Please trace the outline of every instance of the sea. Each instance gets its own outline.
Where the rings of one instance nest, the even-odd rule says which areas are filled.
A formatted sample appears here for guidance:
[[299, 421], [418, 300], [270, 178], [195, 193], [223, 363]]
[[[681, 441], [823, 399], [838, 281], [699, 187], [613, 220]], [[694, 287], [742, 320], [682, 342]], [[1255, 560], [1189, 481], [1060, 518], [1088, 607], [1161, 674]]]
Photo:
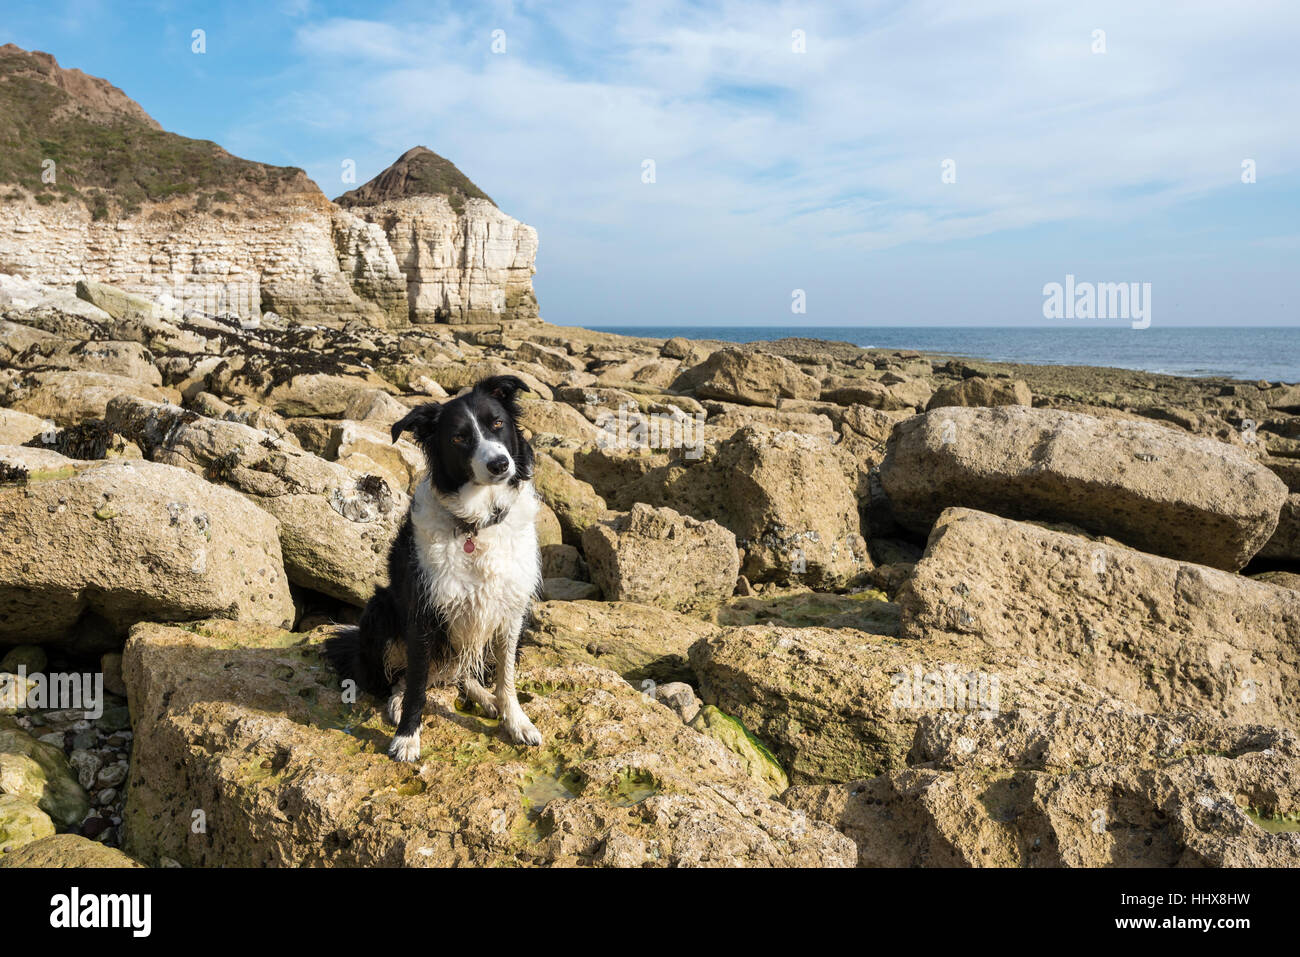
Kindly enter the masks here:
[[1300, 383], [1300, 327], [1150, 327], [1142, 330], [1129, 327], [1066, 327], [708, 326], [602, 326], [599, 331], [664, 339], [672, 336], [738, 342], [773, 340], [791, 336], [848, 342], [865, 348], [908, 349], [951, 356], [1015, 363], [1104, 366], [1191, 377], [1222, 377], [1251, 381]]

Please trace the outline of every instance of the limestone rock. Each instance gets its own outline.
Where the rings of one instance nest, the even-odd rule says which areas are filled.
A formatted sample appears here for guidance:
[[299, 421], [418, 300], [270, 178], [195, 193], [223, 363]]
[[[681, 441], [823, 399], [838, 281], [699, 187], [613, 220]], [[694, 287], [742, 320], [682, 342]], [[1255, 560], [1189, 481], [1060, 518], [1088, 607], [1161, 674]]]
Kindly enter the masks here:
[[592, 579], [607, 599], [637, 602], [684, 612], [703, 611], [731, 597], [739, 570], [735, 535], [713, 521], [702, 522], [669, 509], [636, 504], [631, 511], [609, 521], [589, 526], [583, 533], [583, 550]]
[[1287, 492], [1283, 483], [1251, 457], [1229, 445], [1151, 424], [1103, 420], [1050, 409], [1006, 408], [942, 408], [900, 424], [894, 431], [879, 476], [897, 521], [917, 532], [926, 532], [942, 510], [953, 505], [976, 508], [1012, 517], [1071, 522], [1150, 552], [1235, 571], [1247, 562], [1271, 536]]
[[361, 606], [387, 578], [386, 552], [405, 515], [409, 499], [403, 489], [390, 487], [382, 477], [358, 473], [271, 438], [248, 426], [205, 418], [172, 406], [127, 399], [112, 403], [106, 419], [114, 429], [137, 440], [151, 460], [181, 467], [243, 494], [249, 501], [278, 520], [279, 540], [288, 581]]
[[58, 834], [40, 839], [27, 844], [12, 853], [0, 856], [0, 868], [140, 868], [141, 864], [119, 850], [74, 834]]
[[537, 303], [532, 284], [538, 241], [536, 230], [506, 215], [446, 160], [424, 147], [415, 147], [367, 184], [339, 197], [337, 202], [353, 214], [382, 228], [406, 283], [412, 323], [447, 322], [460, 324], [536, 319]]
[[795, 364], [779, 356], [724, 348], [710, 355], [704, 362], [685, 371], [673, 384], [674, 390], [691, 392], [700, 399], [715, 399], [749, 405], [775, 407], [780, 398], [813, 399], [819, 396], [820, 386], [817, 380], [801, 371]]
[[1068, 709], [1063, 712], [1011, 712], [988, 718], [951, 720], [954, 746], [909, 769], [840, 785], [794, 787], [782, 796], [785, 804], [836, 825], [857, 843], [859, 866], [1294, 867], [1300, 862], [1300, 825], [1294, 821], [1300, 754], [1294, 734], [1256, 726], [1227, 726], [1219, 719], [1189, 715], [1161, 717]]
[[733, 532], [746, 554], [741, 571], [751, 581], [799, 582], [825, 589], [841, 588], [872, 567], [860, 529], [856, 488], [857, 463], [823, 437], [746, 427], [696, 462], [685, 459], [647, 472], [644, 477], [628, 486], [626, 494], [633, 500], [673, 508], [702, 520], [713, 520]]
[[716, 634], [716, 626], [656, 607], [628, 602], [565, 601], [546, 601], [534, 605], [533, 620], [525, 632], [526, 661], [541, 664], [589, 663], [618, 673], [637, 684], [647, 679], [660, 683], [687, 679], [692, 676], [687, 661], [688, 650], [695, 641]]
[[1300, 559], [1300, 493], [1292, 493], [1288, 497], [1282, 509], [1276, 530], [1258, 554], [1262, 558], [1279, 559], [1295, 561]]
[[8, 795], [35, 805], [59, 826], [72, 827], [79, 825], [90, 807], [89, 798], [74, 775], [62, 750], [49, 744], [36, 740], [21, 730], [0, 729], [0, 795]]
[[[720, 743], [681, 724], [677, 717], [608, 671], [579, 664], [521, 672], [524, 706], [546, 740], [542, 748], [521, 750], [502, 739], [494, 723], [454, 709], [451, 689], [434, 689], [422, 729], [423, 759], [412, 766], [392, 762], [384, 752], [390, 734], [370, 702], [344, 705], [336, 681], [318, 655], [318, 638], [225, 628], [205, 634], [141, 625], [127, 644], [124, 661], [137, 732], [124, 822], [126, 850], [149, 864], [167, 856], [187, 866], [422, 866], [475, 865], [844, 866], [854, 859], [852, 843], [825, 824], [814, 824], [770, 801], [739, 761]], [[193, 834], [189, 822], [193, 807], [206, 809], [207, 834]]]
[[47, 814], [30, 801], [12, 794], [0, 793], [0, 863], [14, 851], [39, 839], [55, 834], [55, 826]]
[[184, 620], [214, 616], [278, 624], [294, 618], [274, 519], [237, 494], [210, 484], [184, 470], [150, 462], [84, 462], [33, 449], [0, 448], [0, 527], [6, 531], [0, 545], [0, 633], [5, 639], [43, 641], [63, 637], [83, 615], [92, 615], [118, 631], [139, 620]]
[[575, 478], [549, 455], [539, 452], [536, 456], [534, 479], [536, 489], [541, 499], [555, 514], [560, 524], [565, 542], [576, 546], [580, 544], [585, 529], [599, 521], [606, 511], [605, 503], [589, 484]]
[[24, 376], [16, 400], [12, 404], [12, 408], [53, 422], [60, 426], [75, 426], [93, 418], [103, 418], [108, 402], [119, 395], [134, 396], [153, 401], [168, 401], [176, 395], [168, 390], [113, 374], [82, 371], [57, 371], [34, 372]]
[[970, 641], [991, 649], [1028, 656], [1049, 666], [1075, 669], [1093, 686], [1151, 713], [1190, 708], [1213, 711], [1234, 720], [1293, 728], [1300, 713], [1300, 593], [1213, 569], [1138, 552], [1110, 542], [1102, 542], [965, 509], [951, 509], [938, 520], [924, 557], [898, 595], [903, 639]]
[[926, 406], [927, 411], [938, 408], [959, 406], [966, 407], [1020, 406], [1031, 406], [1033, 398], [1030, 388], [1023, 380], [991, 379], [979, 375], [942, 386], [933, 393]]

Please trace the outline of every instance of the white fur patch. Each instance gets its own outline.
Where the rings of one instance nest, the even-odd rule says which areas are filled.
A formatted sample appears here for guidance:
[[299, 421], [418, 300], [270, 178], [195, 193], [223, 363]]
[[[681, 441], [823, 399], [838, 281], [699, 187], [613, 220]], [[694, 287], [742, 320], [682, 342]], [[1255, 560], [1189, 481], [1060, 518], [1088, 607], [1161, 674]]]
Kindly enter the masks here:
[[419, 760], [421, 748], [419, 729], [410, 735], [399, 735], [394, 737], [387, 752], [396, 760], [407, 762], [414, 762]]
[[[411, 510], [415, 545], [430, 607], [436, 608], [447, 623], [451, 643], [457, 654], [456, 676], [482, 677], [484, 663], [490, 658], [493, 635], [513, 629], [526, 612], [540, 581], [541, 573], [535, 521], [540, 505], [531, 481], [518, 486], [470, 484], [452, 496], [435, 493], [426, 476], [413, 492]], [[504, 520], [475, 534], [475, 549], [468, 554], [464, 549], [466, 535], [456, 530], [456, 517], [469, 522], [483, 522], [500, 509], [507, 509]]]

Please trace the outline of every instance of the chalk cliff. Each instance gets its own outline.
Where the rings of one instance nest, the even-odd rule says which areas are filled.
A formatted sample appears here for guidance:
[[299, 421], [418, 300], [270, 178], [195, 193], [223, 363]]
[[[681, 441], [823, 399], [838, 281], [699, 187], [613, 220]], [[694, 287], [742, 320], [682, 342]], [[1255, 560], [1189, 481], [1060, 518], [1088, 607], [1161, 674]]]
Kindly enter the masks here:
[[420, 179], [429, 165], [408, 152], [402, 181], [394, 185], [396, 165], [356, 193], [373, 202], [346, 209], [332, 203], [302, 170], [253, 162], [233, 156], [214, 143], [169, 134], [122, 91], [103, 80], [58, 65], [52, 56], [7, 45], [0, 47], [0, 163], [0, 268], [61, 286], [92, 278], [210, 313], [229, 312], [248, 319], [269, 310], [295, 322], [339, 324], [357, 320], [380, 328], [416, 322], [495, 322], [538, 315], [531, 284], [537, 232], [503, 214], [451, 164], [439, 158], [441, 179]]
[[336, 199], [337, 203], [368, 222], [380, 225], [404, 275], [412, 322], [470, 323], [533, 319], [539, 316], [532, 281], [538, 242], [536, 230], [501, 212], [491, 200], [448, 161], [425, 147], [414, 147], [367, 184]]

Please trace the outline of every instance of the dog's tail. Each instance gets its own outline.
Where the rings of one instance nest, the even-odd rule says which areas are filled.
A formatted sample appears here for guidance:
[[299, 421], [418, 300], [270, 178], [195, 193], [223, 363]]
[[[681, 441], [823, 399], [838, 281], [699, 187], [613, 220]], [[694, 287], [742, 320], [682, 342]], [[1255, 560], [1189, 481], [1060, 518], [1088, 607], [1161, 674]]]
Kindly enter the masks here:
[[342, 678], [354, 680], [361, 691], [380, 697], [387, 697], [390, 689], [390, 678], [384, 669], [384, 649], [387, 642], [399, 634], [400, 624], [387, 588], [380, 588], [367, 605], [357, 626], [341, 626], [325, 641], [323, 651], [326, 658]]

